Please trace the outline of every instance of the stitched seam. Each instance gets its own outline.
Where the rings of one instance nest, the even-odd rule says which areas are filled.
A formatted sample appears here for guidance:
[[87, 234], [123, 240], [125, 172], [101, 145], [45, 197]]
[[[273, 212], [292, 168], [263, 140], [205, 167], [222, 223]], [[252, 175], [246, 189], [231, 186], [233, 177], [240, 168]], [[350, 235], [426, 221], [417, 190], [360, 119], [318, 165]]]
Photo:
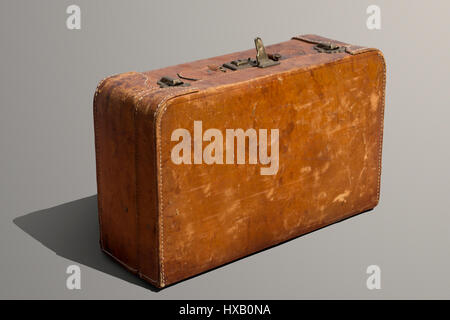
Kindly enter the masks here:
[[[191, 88], [184, 90], [175, 92], [163, 98], [158, 105], [155, 111], [154, 116], [156, 120], [156, 133], [157, 131], [156, 143], [159, 154], [159, 162], [158, 167], [159, 175], [158, 187], [159, 203], [158, 207], [159, 215], [159, 229], [160, 251], [160, 267], [161, 287], [165, 286], [165, 278], [164, 255], [164, 229], [163, 211], [164, 209], [162, 187], [163, 189], [162, 170], [162, 143], [158, 143], [161, 137], [161, 119], [167, 108], [167, 104], [166, 103], [169, 99], [182, 94], [185, 93], [195, 92], [196, 88]], [[160, 117], [157, 115], [160, 114]]]
[[143, 94], [144, 96], [148, 91], [153, 91], [158, 88], [154, 88], [145, 90], [136, 95], [134, 98], [138, 100], [134, 103], [135, 108], [134, 109], [133, 117], [134, 131], [134, 150], [135, 148], [134, 157], [134, 163], [135, 185], [135, 195], [136, 217], [136, 226], [137, 252], [138, 272], [140, 276], [150, 280], [156, 283], [158, 282], [147, 276], [142, 274], [140, 270], [141, 268], [141, 258], [140, 253], [141, 249], [140, 234], [140, 226], [139, 222], [140, 218], [139, 209], [139, 189], [138, 176], [137, 172], [138, 168], [137, 166], [139, 157], [137, 144], [138, 140], [138, 133], [136, 121], [138, 111], [139, 103], [142, 99]]
[[[133, 102], [134, 106], [133, 118], [134, 130], [134, 165], [135, 187], [135, 200], [134, 198], [135, 206], [135, 214], [136, 236], [136, 251], [137, 267], [136, 272], [140, 274], [140, 265], [141, 261], [140, 252], [140, 241], [139, 220], [140, 214], [139, 216], [138, 195], [138, 185], [137, 164], [138, 158], [137, 137], [137, 133], [136, 118], [138, 110], [138, 106], [137, 103]], [[138, 99], [138, 103], [141, 99], [141, 96], [148, 92], [156, 89], [157, 88], [152, 88], [147, 90], [143, 90], [134, 96], [134, 99]], [[130, 98], [133, 98], [133, 94], [131, 93], [125, 96], [125, 101]], [[137, 73], [145, 78], [144, 84], [146, 84], [148, 77], [141, 73]], [[152, 278], [146, 277], [150, 280]]]
[[383, 140], [384, 122], [385, 97], [386, 77], [386, 65], [385, 60], [383, 55], [378, 51], [377, 53], [380, 58], [381, 56], [381, 58], [383, 62], [383, 76], [382, 91], [382, 95], [379, 108], [380, 110], [380, 127], [379, 132], [380, 138], [379, 136], [378, 165], [377, 197], [376, 200], [378, 204], [380, 197], [381, 176], [382, 156], [382, 144]]
[[[141, 262], [140, 251], [140, 242], [139, 219], [138, 192], [138, 184], [137, 165], [138, 157], [137, 138], [137, 134], [136, 117], [138, 109], [137, 103], [133, 103], [135, 107], [134, 108], [133, 116], [134, 132], [134, 164], [135, 186], [135, 207], [136, 213], [135, 211], [136, 239], [136, 248], [137, 270], [136, 270], [140, 275], [140, 266]], [[149, 88], [151, 89], [144, 90], [135, 95], [134, 98], [140, 101], [140, 97], [146, 93], [150, 91], [157, 89], [155, 88]], [[145, 78], [144, 84], [147, 86], [148, 77], [142, 73], [137, 73]], [[125, 95], [125, 101], [128, 99], [133, 97], [132, 93]], [[152, 278], [146, 277], [150, 280]]]

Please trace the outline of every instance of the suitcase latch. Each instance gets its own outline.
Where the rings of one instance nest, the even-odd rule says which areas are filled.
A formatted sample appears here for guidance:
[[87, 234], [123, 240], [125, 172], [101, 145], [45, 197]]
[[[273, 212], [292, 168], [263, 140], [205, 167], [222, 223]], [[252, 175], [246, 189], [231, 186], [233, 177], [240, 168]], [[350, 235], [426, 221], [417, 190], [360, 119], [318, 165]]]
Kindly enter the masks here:
[[185, 87], [186, 86], [190, 86], [190, 84], [188, 83], [183, 82], [181, 79], [173, 78], [172, 78], [168, 76], [163, 76], [158, 82], [157, 80], [157, 84], [160, 85], [160, 88], [170, 87], [179, 86]]
[[271, 54], [267, 54], [261, 38], [258, 37], [254, 40], [256, 49], [256, 59], [251, 58], [234, 60], [230, 62], [223, 64], [223, 67], [230, 69], [234, 71], [251, 67], [255, 67], [264, 68], [280, 64], [281, 55], [277, 53]]
[[264, 68], [280, 64], [278, 60], [282, 57], [278, 54], [276, 54], [272, 55], [272, 60], [266, 52], [265, 48], [261, 39], [259, 37], [254, 40], [257, 54], [256, 55], [257, 67]]
[[223, 66], [229, 69], [233, 70], [237, 70], [244, 69], [250, 67], [255, 67], [257, 64], [256, 60], [249, 58], [247, 59], [242, 59], [234, 60], [228, 63], [223, 64]]
[[334, 44], [331, 42], [322, 42], [313, 47], [315, 48], [314, 49], [322, 53], [336, 53], [345, 52], [345, 46], [341, 46]]

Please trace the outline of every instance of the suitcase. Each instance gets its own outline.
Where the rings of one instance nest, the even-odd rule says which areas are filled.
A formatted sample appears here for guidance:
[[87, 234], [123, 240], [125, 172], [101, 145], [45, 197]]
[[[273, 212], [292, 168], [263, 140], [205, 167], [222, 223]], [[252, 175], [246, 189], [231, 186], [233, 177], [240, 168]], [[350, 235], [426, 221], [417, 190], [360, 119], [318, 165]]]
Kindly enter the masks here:
[[381, 158], [385, 89], [385, 62], [380, 50], [352, 45], [314, 35], [302, 35], [281, 43], [265, 47], [259, 38], [255, 39], [255, 49], [146, 72], [129, 72], [108, 77], [99, 83], [94, 98], [94, 114], [100, 239], [101, 249], [127, 268], [155, 286], [161, 288], [373, 208], [378, 204], [380, 192]]

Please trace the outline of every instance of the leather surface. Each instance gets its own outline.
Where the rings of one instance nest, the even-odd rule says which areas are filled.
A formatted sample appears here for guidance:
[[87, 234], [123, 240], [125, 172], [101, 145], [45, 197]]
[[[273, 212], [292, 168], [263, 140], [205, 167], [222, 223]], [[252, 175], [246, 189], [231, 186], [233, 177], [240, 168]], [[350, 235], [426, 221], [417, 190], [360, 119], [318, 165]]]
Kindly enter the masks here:
[[[375, 207], [379, 200], [385, 81], [385, 65], [383, 56], [378, 50], [344, 44], [348, 50], [341, 53], [319, 53], [312, 48], [319, 41], [330, 40], [318, 36], [308, 35], [265, 48], [270, 53], [281, 53], [284, 58], [278, 66], [222, 72], [218, 67], [223, 63], [254, 56], [254, 49], [143, 73], [134, 72], [113, 76], [99, 83], [94, 99], [99, 213], [102, 249], [155, 286], [162, 287]], [[171, 149], [178, 143], [171, 140], [171, 133], [178, 128], [187, 128], [193, 137], [193, 121], [202, 120], [203, 129], [216, 128], [224, 133], [229, 128], [279, 129], [279, 169], [275, 175], [260, 175], [261, 164], [228, 164], [176, 164], [171, 161]], [[162, 75], [177, 78], [177, 74], [198, 79], [188, 87], [159, 88], [156, 82]]]

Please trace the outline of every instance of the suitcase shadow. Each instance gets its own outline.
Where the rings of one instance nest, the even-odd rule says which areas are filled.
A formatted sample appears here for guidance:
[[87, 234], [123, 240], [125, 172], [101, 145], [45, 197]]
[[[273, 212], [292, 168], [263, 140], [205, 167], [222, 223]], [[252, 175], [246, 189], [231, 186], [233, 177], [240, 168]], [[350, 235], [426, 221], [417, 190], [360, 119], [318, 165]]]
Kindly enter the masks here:
[[30, 213], [12, 220], [18, 227], [58, 255], [65, 258], [87, 266], [108, 274], [128, 282], [156, 292], [161, 290], [141, 279], [124, 268], [107, 255], [101, 251], [99, 243], [99, 230], [97, 208], [97, 195], [85, 198], [46, 209]]

